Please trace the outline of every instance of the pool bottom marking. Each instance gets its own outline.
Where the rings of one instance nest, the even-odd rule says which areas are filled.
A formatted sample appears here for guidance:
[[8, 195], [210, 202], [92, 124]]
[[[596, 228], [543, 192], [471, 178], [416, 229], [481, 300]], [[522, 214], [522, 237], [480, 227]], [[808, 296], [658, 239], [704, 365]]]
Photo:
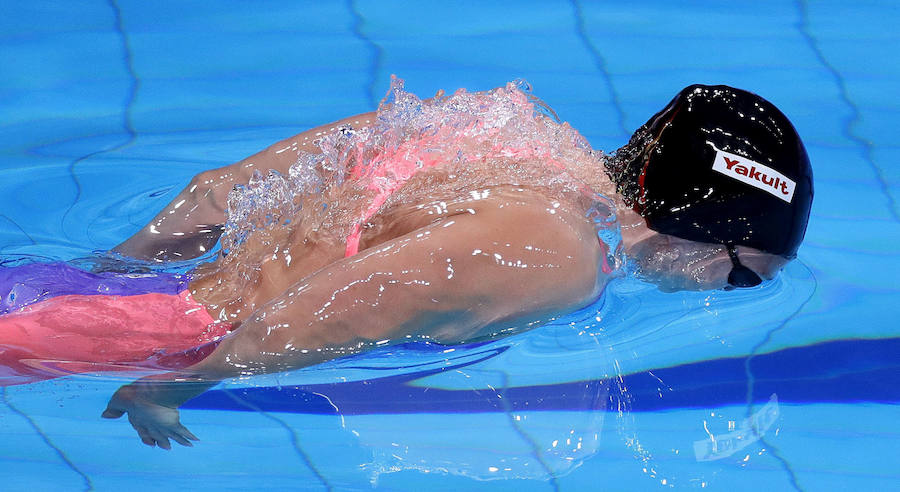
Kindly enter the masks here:
[[716, 435], [709, 431], [704, 419], [704, 426], [709, 438], [693, 442], [693, 447], [695, 455], [697, 461], [711, 461], [726, 458], [760, 440], [777, 420], [780, 414], [778, 404], [777, 395], [773, 393], [767, 403], [751, 417], [744, 419], [739, 429], [725, 434]]

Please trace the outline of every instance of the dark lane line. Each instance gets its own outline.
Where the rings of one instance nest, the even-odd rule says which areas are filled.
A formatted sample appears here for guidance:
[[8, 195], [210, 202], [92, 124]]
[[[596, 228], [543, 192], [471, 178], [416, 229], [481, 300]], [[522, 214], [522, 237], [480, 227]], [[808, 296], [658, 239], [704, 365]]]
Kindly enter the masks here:
[[[459, 369], [493, 357], [510, 347], [488, 344], [480, 354], [469, 354], [462, 362], [450, 363], [446, 367], [361, 381], [338, 383], [212, 390], [187, 403], [183, 408], [243, 411], [247, 408], [235, 405], [229, 392], [263, 411], [314, 414], [336, 414], [335, 405], [342, 415], [422, 413], [471, 413], [516, 411], [605, 410], [609, 398], [597, 399], [597, 395], [614, 391], [615, 386], [605, 379], [505, 388], [502, 397], [488, 388], [460, 389], [453, 390], [415, 386], [410, 383], [430, 375]], [[756, 403], [765, 403], [774, 392], [784, 404], [847, 403], [865, 402], [895, 404], [900, 402], [900, 337], [876, 340], [840, 340], [756, 355], [749, 363], [755, 377], [751, 399]], [[745, 374], [745, 357], [704, 361], [623, 376], [623, 387], [627, 388], [631, 401], [631, 411], [638, 412], [693, 408], [710, 408], [747, 404], [747, 380]]]

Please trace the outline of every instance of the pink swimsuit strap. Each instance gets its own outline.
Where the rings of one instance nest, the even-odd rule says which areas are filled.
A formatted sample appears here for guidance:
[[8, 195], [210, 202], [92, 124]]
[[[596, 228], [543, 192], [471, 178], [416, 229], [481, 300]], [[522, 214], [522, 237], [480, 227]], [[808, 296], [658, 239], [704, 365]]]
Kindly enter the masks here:
[[413, 140], [408, 140], [390, 151], [378, 155], [364, 164], [358, 165], [351, 170], [350, 179], [369, 180], [367, 188], [376, 192], [371, 202], [354, 223], [350, 233], [346, 239], [346, 245], [345, 257], [353, 256], [358, 252], [362, 225], [372, 217], [394, 192], [404, 185], [409, 179], [419, 171], [433, 167], [441, 163], [440, 156], [428, 151], [429, 144], [438, 140], [438, 134]]

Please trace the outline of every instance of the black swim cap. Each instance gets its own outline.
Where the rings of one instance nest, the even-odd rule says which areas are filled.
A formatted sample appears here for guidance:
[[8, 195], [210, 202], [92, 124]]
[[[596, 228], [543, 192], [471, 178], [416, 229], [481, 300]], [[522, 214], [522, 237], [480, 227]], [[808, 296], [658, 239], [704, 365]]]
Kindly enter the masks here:
[[693, 85], [684, 89], [665, 107], [635, 133], [628, 144], [617, 151], [607, 163], [607, 170], [628, 205], [641, 214], [652, 230], [692, 241], [752, 247], [772, 254], [793, 258], [804, 237], [813, 195], [812, 171], [805, 148], [792, 124], [773, 104], [754, 94], [726, 86]]

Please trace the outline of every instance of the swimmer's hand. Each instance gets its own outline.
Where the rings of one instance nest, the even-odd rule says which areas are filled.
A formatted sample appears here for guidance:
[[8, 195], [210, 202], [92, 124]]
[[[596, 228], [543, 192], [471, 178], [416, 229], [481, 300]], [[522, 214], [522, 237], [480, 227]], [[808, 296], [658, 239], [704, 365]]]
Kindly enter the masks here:
[[234, 187], [236, 177], [234, 172], [226, 170], [204, 171], [194, 177], [189, 184], [144, 227], [122, 243], [113, 248], [113, 252], [123, 256], [153, 262], [163, 262], [193, 259], [204, 255], [213, 249], [222, 233], [226, 218], [225, 207], [228, 192]]
[[222, 224], [192, 224], [182, 228], [161, 226], [152, 233], [146, 228], [139, 231], [136, 234], [114, 248], [112, 252], [122, 256], [155, 263], [190, 260], [209, 254], [215, 247], [224, 230]]
[[[111, 397], [107, 407], [101, 416], [110, 419], [118, 418], [127, 413], [129, 421], [138, 434], [143, 443], [149, 446], [157, 446], [167, 450], [171, 449], [170, 439], [184, 446], [194, 446], [191, 442], [200, 440], [180, 423], [177, 407], [190, 396], [181, 401], [185, 394], [184, 387], [172, 382], [140, 380], [134, 383], [123, 386]], [[215, 383], [200, 383], [200, 393]], [[200, 394], [195, 391], [189, 391], [190, 395]]]

